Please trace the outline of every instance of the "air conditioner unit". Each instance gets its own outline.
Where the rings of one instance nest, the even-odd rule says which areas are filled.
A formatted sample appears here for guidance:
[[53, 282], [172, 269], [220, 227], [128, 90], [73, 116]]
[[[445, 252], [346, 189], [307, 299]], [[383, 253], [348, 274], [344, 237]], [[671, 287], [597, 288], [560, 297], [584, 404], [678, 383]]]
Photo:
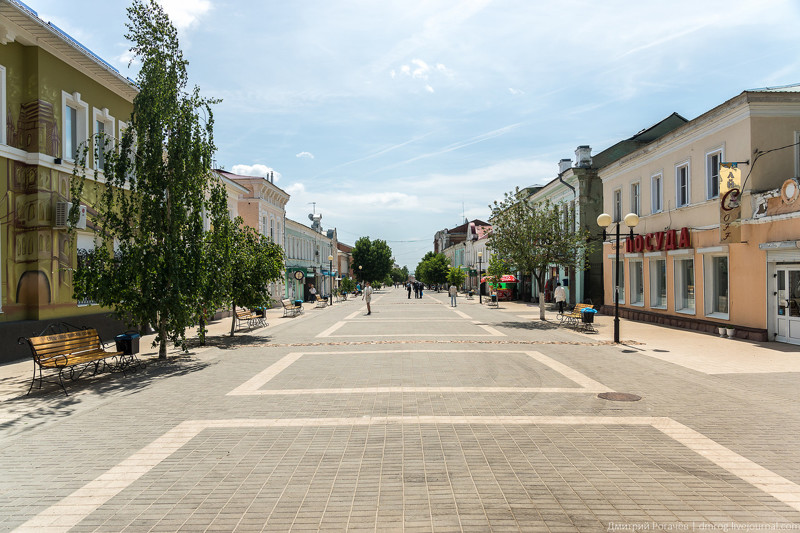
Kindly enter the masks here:
[[[59, 228], [64, 228], [68, 227], [68, 221], [69, 213], [72, 207], [72, 202], [57, 202], [56, 205], [55, 220], [54, 227]], [[86, 229], [86, 219], [87, 209], [85, 205], [80, 205], [80, 215], [78, 220], [74, 227], [77, 229]]]

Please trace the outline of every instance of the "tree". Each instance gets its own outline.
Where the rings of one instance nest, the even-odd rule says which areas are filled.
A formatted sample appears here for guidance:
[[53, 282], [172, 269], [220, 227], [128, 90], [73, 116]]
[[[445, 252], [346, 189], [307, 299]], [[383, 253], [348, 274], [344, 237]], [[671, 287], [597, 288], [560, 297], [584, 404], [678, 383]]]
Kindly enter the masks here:
[[390, 274], [392, 282], [397, 283], [402, 283], [408, 281], [408, 268], [405, 266], [401, 268], [396, 267], [392, 269]]
[[[352, 251], [353, 264], [356, 265], [356, 271], [357, 275], [361, 281], [382, 281], [390, 274], [393, 265], [392, 254], [391, 249], [384, 240], [377, 239], [372, 242], [369, 237], [361, 237], [356, 242]], [[359, 266], [363, 268], [358, 269]]]
[[449, 261], [445, 255], [441, 253], [428, 252], [421, 261], [416, 270], [416, 277], [421, 281], [427, 285], [440, 285], [446, 282], [450, 267]]
[[503, 258], [510, 263], [520, 272], [532, 275], [537, 280], [539, 289], [540, 319], [545, 320], [544, 295], [542, 291], [545, 284], [547, 271], [550, 266], [560, 266], [584, 269], [588, 267], [582, 258], [590, 252], [589, 233], [585, 230], [573, 231], [564, 227], [562, 209], [548, 201], [532, 205], [526, 198], [520, 198], [520, 192], [518, 187], [514, 193], [506, 193], [503, 201], [494, 203], [491, 209], [492, 232], [489, 238], [488, 245], [498, 257]]
[[[201, 300], [204, 271], [204, 235], [203, 214], [208, 207], [212, 180], [210, 168], [214, 151], [212, 105], [219, 101], [201, 97], [197, 87], [187, 93], [187, 63], [180, 49], [175, 28], [156, 0], [135, 0], [129, 9], [128, 38], [133, 44], [131, 50], [142, 63], [137, 82], [139, 92], [134, 100], [132, 114], [121, 141], [113, 146], [95, 143], [105, 156], [103, 181], [95, 174], [93, 206], [97, 213], [94, 219], [100, 243], [86, 263], [74, 273], [75, 297], [90, 297], [102, 305], [111, 308], [130, 325], [143, 326], [149, 324], [155, 326], [160, 358], [166, 358], [166, 341], [185, 344], [185, 329], [194, 323]], [[86, 150], [73, 176], [71, 191], [73, 206], [70, 216], [72, 221], [76, 220], [86, 178]]]
[[454, 267], [450, 267], [447, 278], [448, 283], [455, 285], [457, 289], [463, 284], [466, 277], [466, 275], [462, 269]]
[[355, 281], [351, 278], [343, 278], [340, 283], [340, 288], [343, 293], [350, 293], [354, 291], [356, 286]]

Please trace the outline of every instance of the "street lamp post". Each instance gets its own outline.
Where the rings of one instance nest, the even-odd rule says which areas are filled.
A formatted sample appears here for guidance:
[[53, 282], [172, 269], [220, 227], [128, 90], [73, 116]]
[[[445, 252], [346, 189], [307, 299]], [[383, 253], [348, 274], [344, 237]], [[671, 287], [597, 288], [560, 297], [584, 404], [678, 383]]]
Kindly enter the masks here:
[[478, 274], [478, 285], [479, 299], [479, 303], [482, 304], [482, 299], [481, 278], [482, 270], [481, 266], [482, 256], [483, 255], [481, 251], [479, 251], [477, 255], [478, 257], [478, 267], [479, 265]]
[[[616, 230], [615, 235], [616, 239], [615, 258], [615, 277], [614, 300], [614, 343], [620, 343], [619, 330], [619, 295], [620, 273], [620, 266], [619, 262], [620, 256], [620, 231], [621, 221], [616, 222]], [[603, 228], [603, 241], [605, 241], [607, 236], [606, 229], [612, 221], [611, 214], [603, 213], [597, 217], [597, 224]], [[624, 218], [624, 222], [630, 229], [630, 238], [633, 238], [633, 228], [638, 225], [639, 217], [634, 213], [629, 213]]]
[[332, 307], [333, 303], [333, 293], [332, 295], [333, 287], [333, 275], [332, 266], [333, 256], [329, 254], [328, 260], [329, 258], [329, 266], [330, 288], [330, 292], [329, 296], [330, 300], [330, 304]]

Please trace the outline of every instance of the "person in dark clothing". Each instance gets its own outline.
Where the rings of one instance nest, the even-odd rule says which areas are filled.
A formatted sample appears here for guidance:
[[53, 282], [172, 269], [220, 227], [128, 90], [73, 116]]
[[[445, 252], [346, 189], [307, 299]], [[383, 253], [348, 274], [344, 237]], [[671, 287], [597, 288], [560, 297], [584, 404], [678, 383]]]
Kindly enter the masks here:
[[411, 298], [412, 286], [411, 282], [407, 282], [407, 286], [408, 298], [409, 300]]

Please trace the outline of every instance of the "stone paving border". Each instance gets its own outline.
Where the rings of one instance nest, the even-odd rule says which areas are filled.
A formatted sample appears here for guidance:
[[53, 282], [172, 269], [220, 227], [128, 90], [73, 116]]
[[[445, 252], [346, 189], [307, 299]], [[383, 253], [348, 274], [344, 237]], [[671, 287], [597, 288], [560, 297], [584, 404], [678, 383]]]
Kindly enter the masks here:
[[[491, 351], [473, 350], [384, 350], [380, 351], [295, 352], [288, 354], [226, 395], [231, 396], [262, 395], [338, 394], [410, 392], [446, 392], [450, 393], [469, 392], [501, 392], [566, 393], [597, 393], [610, 391], [608, 387], [539, 352], [529, 351], [495, 350]], [[539, 362], [580, 386], [575, 388], [519, 387], [381, 387], [322, 389], [261, 389], [264, 385], [304, 355], [335, 355], [393, 354], [394, 353], [425, 353], [438, 354], [449, 353], [504, 354], [517, 354], [526, 355]]]
[[571, 425], [648, 426], [658, 430], [713, 463], [792, 508], [800, 511], [800, 486], [749, 460], [692, 429], [670, 418], [662, 417], [541, 416], [390, 416], [386, 417], [337, 418], [192, 420], [183, 422], [131, 456], [14, 530], [21, 532], [66, 532], [181, 448], [206, 429], [345, 426], [363, 426], [400, 424], [495, 425]]

